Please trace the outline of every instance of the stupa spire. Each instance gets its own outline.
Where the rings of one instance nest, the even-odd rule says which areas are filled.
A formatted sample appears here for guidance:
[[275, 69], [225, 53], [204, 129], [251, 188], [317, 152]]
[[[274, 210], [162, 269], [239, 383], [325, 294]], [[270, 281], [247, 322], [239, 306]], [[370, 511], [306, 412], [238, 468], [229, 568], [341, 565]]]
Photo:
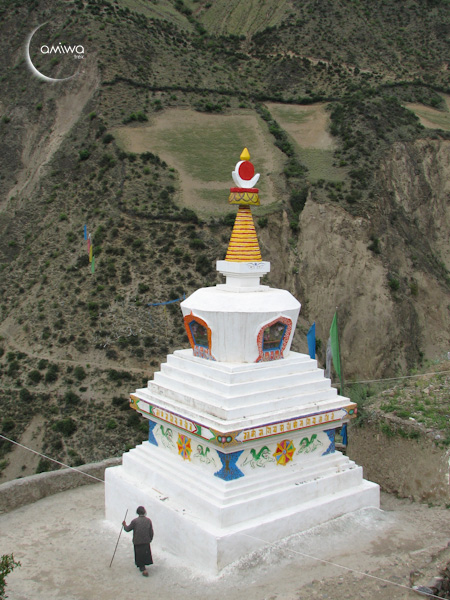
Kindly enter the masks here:
[[240, 205], [238, 211], [232, 232], [225, 260], [231, 262], [260, 262], [262, 259], [257, 236], [250, 207], [248, 206]]
[[254, 167], [250, 160], [250, 153], [245, 147], [240, 156], [240, 160], [236, 165], [235, 169], [232, 173], [233, 180], [238, 187], [230, 188], [229, 204], [239, 204], [238, 211], [234, 225], [226, 256], [225, 261], [230, 262], [261, 262], [262, 258], [258, 240], [254, 224], [250, 206], [256, 206], [260, 204], [258, 193], [258, 189], [253, 187], [259, 179], [260, 175], [254, 173]]

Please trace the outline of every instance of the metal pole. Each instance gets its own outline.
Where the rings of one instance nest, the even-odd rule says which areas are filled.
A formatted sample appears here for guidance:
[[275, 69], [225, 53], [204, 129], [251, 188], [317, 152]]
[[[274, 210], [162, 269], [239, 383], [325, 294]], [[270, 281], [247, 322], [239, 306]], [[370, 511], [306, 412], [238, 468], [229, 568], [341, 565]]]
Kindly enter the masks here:
[[[122, 526], [119, 535], [114, 552], [114, 553], [111, 560], [110, 567], [111, 568], [115, 555], [118, 545], [123, 529], [123, 523], [122, 521]], [[128, 509], [127, 510], [125, 516], [123, 520], [124, 521], [126, 520]]]

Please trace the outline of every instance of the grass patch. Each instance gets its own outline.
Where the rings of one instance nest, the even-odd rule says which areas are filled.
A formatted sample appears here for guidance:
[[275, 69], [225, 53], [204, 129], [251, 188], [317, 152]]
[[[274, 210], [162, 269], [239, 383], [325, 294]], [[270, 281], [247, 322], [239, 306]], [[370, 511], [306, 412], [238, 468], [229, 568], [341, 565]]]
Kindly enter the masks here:
[[223, 189], [202, 189], [196, 190], [198, 197], [208, 203], [210, 207], [212, 212], [216, 213], [217, 212], [223, 213], [224, 212], [229, 212], [232, 206], [228, 204], [228, 197], [227, 190], [222, 188]]
[[450, 131], [450, 113], [430, 108], [425, 106], [421, 107], [416, 104], [406, 104], [405, 107], [415, 113], [419, 118], [424, 127], [434, 129], [441, 129], [445, 131]]
[[334, 157], [334, 141], [329, 132], [330, 117], [323, 102], [308, 106], [284, 105], [269, 102], [268, 106], [274, 118], [292, 139], [300, 161], [308, 168], [308, 178], [312, 183], [322, 179], [326, 181], [344, 181], [349, 169], [333, 167]]
[[252, 212], [254, 219], [257, 217], [263, 217], [271, 215], [277, 213], [282, 213], [283, 207], [279, 202], [272, 202], [269, 204], [264, 204], [257, 207], [252, 207]]
[[[235, 166], [227, 158], [237, 162], [244, 147], [249, 147], [250, 151], [257, 146], [257, 136], [252, 126], [243, 126], [241, 122], [229, 118], [227, 123], [218, 123], [213, 126], [199, 128], [188, 124], [184, 126], [180, 123], [178, 128], [166, 131], [162, 134], [157, 134], [157, 144], [162, 148], [170, 153], [183, 168], [187, 172], [197, 180], [205, 182], [230, 182], [231, 178], [230, 165]], [[258, 156], [258, 171], [265, 172], [266, 166]]]
[[309, 170], [307, 177], [311, 182], [315, 182], [321, 179], [328, 181], [345, 181], [347, 174], [347, 169], [333, 166], [334, 158], [332, 150], [325, 150], [310, 148], [298, 148], [298, 154], [301, 161]]
[[[201, 14], [200, 20], [208, 30], [216, 32], [233, 34], [238, 35], [246, 35], [251, 34], [269, 27], [275, 26], [282, 22], [289, 12], [290, 4], [287, 0], [261, 0], [257, 2], [244, 3], [239, 0], [226, 0], [218, 1], [206, 3], [208, 9]], [[191, 0], [186, 0], [184, 4], [194, 10], [199, 6]]]
[[409, 439], [418, 438], [417, 427], [409, 427], [414, 421], [424, 426], [425, 430], [439, 431], [441, 435], [439, 444], [445, 446], [450, 445], [450, 421], [448, 417], [450, 410], [450, 399], [448, 395], [450, 376], [447, 372], [447, 362], [429, 366], [434, 371], [444, 370], [439, 374], [428, 374], [424, 372], [420, 379], [405, 380], [392, 389], [380, 396], [383, 383], [377, 384], [377, 388], [372, 388], [358, 384], [348, 384], [347, 392], [353, 401], [358, 404], [358, 413], [357, 424], [363, 425], [369, 415], [372, 408], [388, 415], [401, 418], [405, 420], [404, 432], [400, 431], [401, 427], [387, 423], [383, 424], [380, 429], [389, 436], [393, 435], [389, 429], [398, 434]]
[[[234, 185], [231, 176], [231, 172], [238, 161], [244, 147], [248, 148], [255, 166], [255, 171], [261, 173], [261, 189], [264, 190], [264, 180], [276, 161], [276, 149], [272, 147], [272, 140], [263, 123], [253, 111], [231, 115], [211, 115], [188, 110], [167, 110], [149, 126], [137, 127], [121, 127], [114, 130], [114, 136], [121, 147], [128, 152], [139, 153], [150, 151], [162, 156], [175, 168], [201, 184], [215, 182], [222, 183], [230, 187]], [[263, 147], [266, 140], [270, 142], [269, 152]]]
[[270, 104], [270, 110], [272, 111], [274, 118], [279, 120], [283, 124], [303, 124], [313, 119], [317, 111], [318, 110], [314, 107], [305, 110], [301, 107], [295, 106]]
[[150, 19], [155, 18], [169, 21], [177, 24], [180, 28], [192, 31], [194, 28], [187, 18], [177, 11], [171, 3], [167, 2], [148, 2], [148, 0], [121, 0], [120, 5], [125, 8], [128, 8], [129, 10], [143, 15]]
[[117, 128], [113, 132], [115, 138], [120, 147], [128, 153], [142, 154], [149, 151], [159, 156], [178, 171], [182, 203], [186, 206], [200, 212], [205, 216], [223, 214], [230, 210], [228, 203], [229, 188], [234, 186], [231, 173], [244, 147], [248, 148], [257, 173], [261, 173], [261, 178], [257, 185], [262, 203], [272, 203], [277, 192], [275, 185], [276, 174], [282, 167], [282, 159], [265, 124], [253, 110], [240, 111], [236, 114], [216, 115], [202, 113], [191, 110], [169, 109], [158, 115], [150, 125]]

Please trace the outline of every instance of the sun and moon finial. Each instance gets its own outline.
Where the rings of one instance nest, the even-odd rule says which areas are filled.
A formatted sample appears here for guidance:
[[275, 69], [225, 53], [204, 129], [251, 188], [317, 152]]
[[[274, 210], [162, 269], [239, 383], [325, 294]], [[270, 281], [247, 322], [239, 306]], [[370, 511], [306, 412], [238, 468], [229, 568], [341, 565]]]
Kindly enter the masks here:
[[245, 147], [240, 156], [240, 160], [236, 165], [235, 169], [232, 173], [233, 180], [237, 187], [230, 189], [229, 204], [239, 204], [238, 210], [226, 256], [225, 261], [245, 263], [252, 262], [261, 262], [262, 260], [257, 236], [250, 207], [259, 205], [260, 203], [258, 194], [259, 190], [253, 186], [259, 181], [260, 174], [255, 174], [253, 165], [250, 161], [250, 153]]
[[235, 169], [232, 173], [233, 180], [238, 188], [248, 189], [253, 188], [259, 180], [260, 174], [254, 174], [254, 167], [250, 160], [250, 155], [248, 149], [245, 147], [240, 156], [240, 161], [236, 165]]

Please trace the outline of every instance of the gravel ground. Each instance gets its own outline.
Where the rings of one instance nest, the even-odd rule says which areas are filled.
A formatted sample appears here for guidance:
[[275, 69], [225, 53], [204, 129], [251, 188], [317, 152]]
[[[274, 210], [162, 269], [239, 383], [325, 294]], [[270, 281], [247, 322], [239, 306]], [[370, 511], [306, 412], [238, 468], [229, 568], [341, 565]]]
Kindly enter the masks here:
[[111, 569], [110, 564], [120, 529], [104, 520], [103, 484], [94, 484], [52, 496], [0, 516], [1, 554], [14, 552], [15, 559], [22, 563], [7, 578], [7, 593], [10, 600], [142, 600], [147, 598], [170, 600], [208, 600], [215, 598], [258, 600], [299, 600], [321, 598], [355, 600], [365, 598], [373, 600], [419, 598], [410, 588], [411, 583], [426, 585], [450, 559], [449, 538], [449, 510], [397, 499], [382, 493], [382, 510], [364, 509], [342, 517], [273, 545], [261, 544], [260, 550], [228, 567], [216, 578], [193, 570], [164, 552], [158, 547], [156, 522], [155, 538], [152, 548], [155, 564], [150, 568], [150, 578], [143, 578], [134, 565], [131, 534], [122, 533]]

